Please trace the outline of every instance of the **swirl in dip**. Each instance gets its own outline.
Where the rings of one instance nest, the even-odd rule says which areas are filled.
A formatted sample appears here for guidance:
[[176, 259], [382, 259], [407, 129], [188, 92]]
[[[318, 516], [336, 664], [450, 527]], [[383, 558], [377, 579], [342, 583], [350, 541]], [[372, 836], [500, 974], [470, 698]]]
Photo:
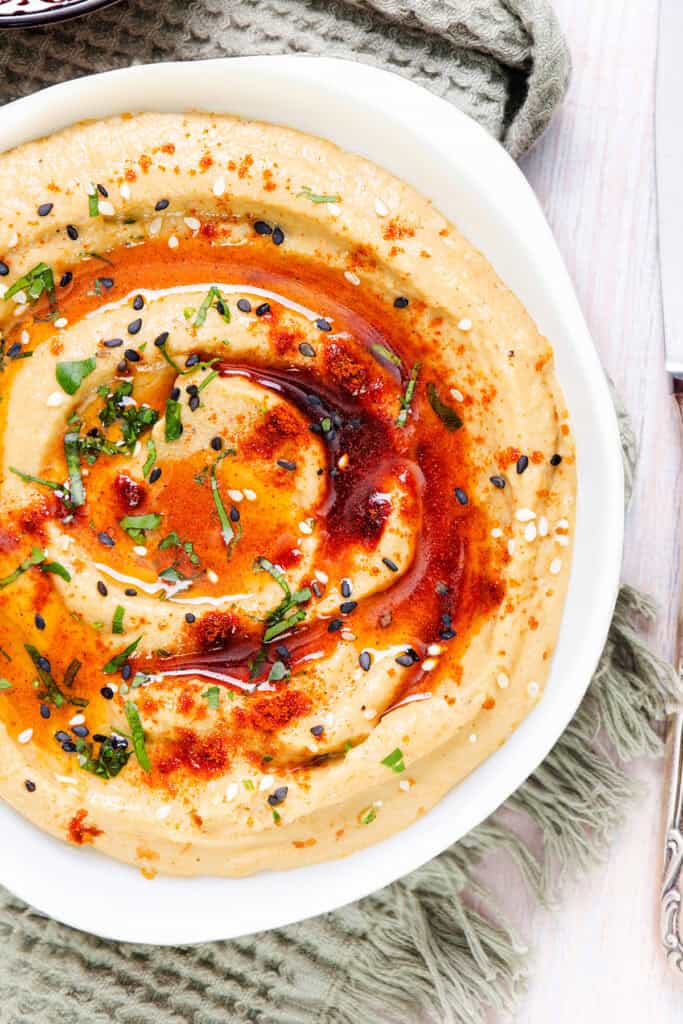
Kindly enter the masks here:
[[569, 572], [575, 491], [574, 449], [549, 345], [483, 257], [420, 194], [379, 168], [324, 141], [281, 128], [221, 116], [146, 114], [84, 124], [3, 155], [0, 209], [2, 499], [0, 509], [0, 795], [39, 826], [71, 843], [86, 843], [152, 873], [235, 875], [338, 857], [383, 838], [415, 820], [504, 741], [539, 698], [551, 664]]

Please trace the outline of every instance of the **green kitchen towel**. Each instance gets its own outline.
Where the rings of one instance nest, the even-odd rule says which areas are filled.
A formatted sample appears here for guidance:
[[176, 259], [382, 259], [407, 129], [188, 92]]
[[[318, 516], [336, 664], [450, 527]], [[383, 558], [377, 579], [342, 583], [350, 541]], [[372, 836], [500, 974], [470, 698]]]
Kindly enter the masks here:
[[[518, 864], [521, 879], [545, 902], [553, 899], [566, 875], [584, 872], [605, 847], [635, 792], [621, 765], [626, 759], [661, 753], [661, 743], [653, 724], [678, 697], [675, 675], [641, 642], [631, 619], [652, 614], [649, 605], [630, 588], [622, 589], [603, 657], [580, 710], [546, 761], [498, 813], [421, 870], [356, 904], [301, 924], [229, 942], [170, 949], [110, 943], [46, 920], [0, 889], [0, 1024], [338, 1024], [401, 1024], [479, 1022], [515, 1005], [528, 972], [526, 945], [502, 919], [481, 881], [487, 853], [503, 850]], [[140, 62], [260, 53], [312, 53], [343, 56], [383, 66], [411, 78], [456, 104], [486, 127], [516, 158], [529, 148], [545, 128], [566, 87], [570, 60], [548, 0], [194, 0], [127, 0], [83, 20], [48, 29], [19, 31], [0, 35], [0, 100], [5, 101], [70, 77]], [[543, 856], [536, 860], [514, 831], [522, 815], [534, 821], [544, 839]], [[622, 416], [622, 440], [629, 483], [635, 462], [634, 441]]]

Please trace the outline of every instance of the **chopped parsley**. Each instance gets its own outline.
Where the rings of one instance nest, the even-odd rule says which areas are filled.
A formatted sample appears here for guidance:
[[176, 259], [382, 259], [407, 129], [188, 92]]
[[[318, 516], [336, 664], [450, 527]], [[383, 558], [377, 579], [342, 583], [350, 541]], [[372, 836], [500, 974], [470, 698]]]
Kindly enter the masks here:
[[183, 427], [181, 419], [181, 407], [179, 402], [169, 397], [166, 402], [165, 417], [165, 441], [170, 442], [177, 440], [181, 435], [183, 431]]
[[412, 368], [410, 376], [406, 386], [404, 394], [400, 398], [400, 410], [396, 422], [397, 426], [403, 428], [406, 426], [420, 369], [420, 363], [415, 363]]
[[96, 366], [96, 358], [93, 356], [82, 360], [61, 362], [56, 364], [56, 379], [62, 389], [69, 395], [74, 395], [80, 386], [83, 380], [95, 370]]
[[94, 754], [94, 744], [80, 738], [76, 740], [76, 745], [79, 767], [83, 770], [105, 779], [115, 778], [127, 763], [132, 754], [117, 737], [104, 737], [101, 743], [97, 755]]
[[80, 450], [80, 437], [78, 432], [70, 431], [64, 436], [64, 448], [70, 488], [70, 503], [72, 507], [77, 508], [85, 503], [85, 492], [81, 475], [79, 454]]
[[71, 575], [67, 569], [60, 563], [55, 561], [41, 563], [40, 572], [57, 575], [67, 582], [71, 582]]
[[[52, 673], [49, 660], [34, 646], [29, 644], [24, 644], [25, 649], [34, 664], [42, 688], [37, 690], [36, 695], [41, 702], [52, 703], [55, 707], [60, 708], [66, 703], [81, 707], [87, 706], [89, 702], [85, 698], [65, 695], [57, 683]], [[65, 674], [64, 685], [72, 685], [76, 673], [75, 671], [68, 682]]]
[[34, 303], [45, 293], [52, 307], [55, 299], [54, 275], [52, 269], [42, 261], [36, 265], [20, 278], [5, 292], [4, 299], [8, 300], [24, 290], [29, 302]]
[[25, 559], [9, 574], [3, 578], [0, 578], [0, 589], [3, 589], [13, 583], [24, 573], [32, 567], [37, 565], [44, 561], [45, 557], [44, 552], [37, 547], [33, 547], [31, 555]]
[[131, 654], [135, 651], [142, 639], [142, 635], [116, 655], [111, 658], [102, 669], [103, 673], [108, 674], [113, 674], [120, 670], [126, 662]]
[[145, 540], [145, 531], [157, 529], [161, 523], [162, 517], [160, 514], [152, 513], [146, 514], [124, 516], [118, 523], [133, 541]]
[[219, 709], [220, 699], [220, 688], [216, 685], [211, 685], [201, 695], [201, 697], [205, 698], [209, 707], [214, 710]]
[[221, 461], [227, 456], [236, 454], [235, 449], [226, 449], [212, 463], [210, 469], [210, 488], [218, 516], [221, 528], [221, 535], [227, 550], [227, 557], [230, 558], [234, 547], [241, 537], [241, 523], [237, 523], [237, 530], [234, 529], [222, 499], [216, 477], [216, 470]]
[[[147, 405], [138, 406], [136, 402], [132, 401], [133, 385], [132, 381], [121, 381], [112, 392], [111, 386], [104, 385], [98, 389], [98, 393], [104, 400], [103, 408], [98, 412], [98, 417], [105, 429], [116, 423], [120, 426], [125, 449], [132, 452], [139, 437], [157, 422], [159, 415], [156, 410]], [[122, 449], [107, 442], [103, 438], [92, 438], [88, 435], [83, 441], [84, 445], [94, 441], [93, 448], [108, 454], [118, 454]]]
[[65, 490], [62, 484], [51, 481], [25, 473], [15, 468], [10, 466], [8, 470], [21, 478], [24, 482], [35, 483], [53, 490]]
[[463, 422], [455, 410], [441, 401], [435, 383], [429, 382], [426, 387], [427, 395], [430, 405], [436, 415], [440, 418], [447, 430], [452, 432], [459, 429], [463, 426]]
[[268, 678], [268, 682], [280, 681], [289, 677], [290, 671], [286, 664], [281, 660], [276, 660], [273, 664], [269, 673]]
[[376, 811], [374, 807], [368, 807], [365, 811], [361, 812], [360, 818], [360, 822], [365, 825], [372, 823], [377, 817]]
[[148, 455], [143, 466], [143, 477], [147, 477], [154, 465], [156, 460], [157, 454], [155, 442], [152, 438], [148, 438], [146, 442]]
[[125, 609], [122, 605], [117, 605], [112, 620], [112, 634], [121, 634], [124, 632], [123, 623], [125, 613]]
[[0, 678], [0, 691], [12, 689], [12, 683], [5, 678]]
[[314, 192], [310, 186], [302, 186], [301, 191], [297, 194], [297, 198], [303, 197], [306, 198], [315, 204], [334, 203], [339, 203], [341, 200], [341, 196], [337, 194], [318, 194]]
[[96, 187], [91, 194], [90, 192], [88, 196], [89, 216], [92, 217], [97, 217], [99, 214], [99, 197]]
[[231, 318], [228, 303], [217, 286], [212, 285], [197, 312], [193, 325], [195, 328], [201, 326], [205, 323], [209, 309], [213, 306], [218, 312], [226, 323], [230, 323]]
[[127, 719], [130, 728], [134, 751], [137, 759], [140, 765], [147, 774], [151, 771], [151, 766], [148, 754], [146, 748], [144, 731], [136, 704], [131, 701], [126, 701], [124, 706]]
[[399, 773], [405, 771], [405, 766], [403, 758], [403, 754], [400, 748], [395, 748], [392, 752], [383, 759], [382, 759], [381, 763], [392, 769], [393, 772]]
[[311, 591], [308, 587], [292, 592], [286, 577], [273, 563], [263, 556], [259, 556], [255, 563], [255, 568], [267, 571], [283, 590], [285, 596], [278, 606], [266, 616], [266, 626], [263, 637], [263, 642], [267, 643], [276, 637], [292, 628], [305, 619], [306, 613], [304, 609], [297, 607], [311, 598]]
[[379, 356], [397, 366], [401, 366], [402, 360], [397, 355], [386, 346], [380, 343], [374, 343], [371, 348], [372, 353]]

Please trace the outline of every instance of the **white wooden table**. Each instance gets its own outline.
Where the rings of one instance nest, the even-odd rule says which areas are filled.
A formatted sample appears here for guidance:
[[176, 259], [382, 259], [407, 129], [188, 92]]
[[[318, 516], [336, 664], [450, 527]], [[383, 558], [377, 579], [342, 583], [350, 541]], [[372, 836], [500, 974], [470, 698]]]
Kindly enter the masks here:
[[[657, 245], [653, 126], [657, 23], [657, 0], [553, 0], [574, 57], [573, 81], [567, 100], [547, 134], [523, 165], [540, 199], [565, 258], [598, 349], [630, 410], [642, 453], [636, 487], [627, 522], [624, 579], [655, 595], [663, 611], [652, 638], [659, 652], [671, 657], [678, 569], [674, 555], [681, 495], [680, 446], [663, 365], [663, 339]], [[505, 894], [503, 901], [535, 951], [532, 987], [516, 1020], [519, 1024], [676, 1024], [683, 1021], [683, 984], [664, 963], [658, 944], [656, 896], [660, 878], [663, 763], [636, 764], [632, 771], [647, 783], [648, 792], [614, 840], [607, 863], [597, 867], [587, 879], [568, 888], [560, 909], [546, 913], [525, 897], [518, 876], [502, 865], [495, 887]]]

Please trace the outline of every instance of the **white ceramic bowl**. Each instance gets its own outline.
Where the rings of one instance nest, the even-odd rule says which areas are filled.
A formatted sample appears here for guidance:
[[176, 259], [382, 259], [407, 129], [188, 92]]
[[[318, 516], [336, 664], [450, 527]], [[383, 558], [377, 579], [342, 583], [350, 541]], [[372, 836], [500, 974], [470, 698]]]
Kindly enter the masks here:
[[31, 906], [70, 925], [116, 940], [172, 944], [227, 938], [274, 927], [331, 910], [374, 891], [427, 862], [488, 816], [535, 770], [565, 728], [583, 696], [602, 650], [617, 594], [623, 531], [623, 477], [617, 424], [606, 381], [557, 246], [530, 187], [513, 161], [476, 123], [431, 93], [387, 72], [343, 60], [308, 57], [251, 57], [234, 59], [133, 67], [62, 84], [5, 106], [0, 117], [0, 151], [51, 132], [81, 118], [99, 118], [123, 111], [206, 109], [284, 124], [327, 138], [386, 167], [425, 194], [480, 248], [523, 302], [554, 346], [557, 369], [575, 431], [578, 471], [578, 504], [573, 565], [563, 620], [549, 683], [541, 701], [504, 745], [415, 825], [387, 840], [343, 860], [235, 880], [210, 878], [145, 880], [139, 872], [95, 853], [49, 838], [5, 806], [0, 806], [0, 881]]

